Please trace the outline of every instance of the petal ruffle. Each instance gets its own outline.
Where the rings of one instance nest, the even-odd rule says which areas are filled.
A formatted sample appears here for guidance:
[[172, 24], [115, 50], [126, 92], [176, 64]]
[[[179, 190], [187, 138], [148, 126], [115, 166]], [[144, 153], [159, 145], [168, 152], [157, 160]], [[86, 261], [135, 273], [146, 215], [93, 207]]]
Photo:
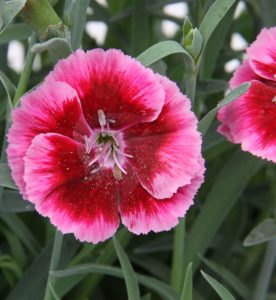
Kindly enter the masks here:
[[78, 140], [83, 139], [84, 135], [90, 136], [90, 130], [83, 116], [81, 106], [77, 94], [71, 87], [64, 83], [55, 82], [55, 84], [43, 84], [33, 91], [22, 97], [21, 106], [13, 111], [12, 117], [13, 123], [8, 133], [8, 139], [9, 145], [7, 149], [8, 160], [12, 170], [12, 176], [19, 188], [21, 193], [25, 196], [25, 183], [23, 179], [24, 169], [24, 165], [23, 158], [33, 139], [37, 134], [51, 132], [59, 133]]
[[25, 156], [25, 173], [24, 178], [26, 182], [26, 192], [29, 200], [34, 203], [37, 211], [41, 214], [50, 218], [51, 223], [64, 233], [72, 233], [81, 241], [86, 241], [96, 243], [110, 238], [116, 231], [119, 225], [116, 186], [111, 170], [102, 170], [95, 174], [91, 173], [88, 166], [85, 149], [84, 145], [62, 135], [48, 133], [50, 134], [41, 134], [35, 137]]
[[191, 110], [190, 102], [186, 96], [182, 95], [176, 85], [165, 77], [157, 76], [165, 91], [165, 103], [162, 111], [157, 120], [153, 122], [141, 124], [128, 129], [125, 133], [126, 152], [134, 156], [129, 161], [136, 175], [139, 179], [143, 187], [154, 197], [160, 199], [169, 198], [176, 192], [179, 187], [189, 184], [201, 168], [198, 162], [199, 157], [201, 157], [201, 138], [197, 128], [197, 121], [195, 116]]
[[102, 109], [108, 119], [113, 120], [112, 125], [112, 129], [122, 129], [141, 122], [148, 122], [156, 119], [162, 109], [164, 102], [164, 92], [161, 86], [156, 80], [154, 73], [149, 69], [147, 69], [134, 59], [115, 49], [105, 51], [99, 48], [86, 52], [79, 50], [64, 60], [60, 61], [51, 73], [47, 76], [46, 81], [63, 81], [67, 83], [75, 89], [80, 97], [85, 117], [92, 128], [99, 128], [98, 111]]
[[230, 89], [234, 89], [240, 85], [245, 82], [248, 82], [252, 80], [262, 80], [262, 78], [257, 75], [250, 66], [250, 65], [247, 59], [243, 61], [242, 65], [238, 67], [236, 71], [234, 73], [229, 83]]
[[256, 40], [247, 50], [249, 62], [251, 67], [255, 73], [262, 77], [275, 81], [276, 79], [276, 27], [269, 29], [265, 28], [261, 31]]
[[120, 183], [120, 212], [123, 224], [132, 232], [136, 234], [146, 234], [151, 231], [158, 232], [170, 229], [177, 225], [179, 221], [178, 218], [183, 217], [188, 209], [193, 203], [193, 199], [204, 179], [203, 175], [204, 171], [203, 158], [199, 162], [200, 168], [195, 176], [188, 185], [185, 186], [178, 189], [177, 193], [168, 199], [159, 200], [154, 198], [142, 187], [133, 173], [129, 173]]
[[218, 131], [225, 136], [231, 141], [235, 143], [241, 143], [242, 149], [262, 158], [276, 162], [276, 124], [275, 120], [276, 116], [276, 104], [274, 101], [276, 93], [276, 88], [269, 86], [258, 81], [253, 80], [250, 89], [241, 97], [219, 111], [218, 118], [222, 125], [219, 126]]

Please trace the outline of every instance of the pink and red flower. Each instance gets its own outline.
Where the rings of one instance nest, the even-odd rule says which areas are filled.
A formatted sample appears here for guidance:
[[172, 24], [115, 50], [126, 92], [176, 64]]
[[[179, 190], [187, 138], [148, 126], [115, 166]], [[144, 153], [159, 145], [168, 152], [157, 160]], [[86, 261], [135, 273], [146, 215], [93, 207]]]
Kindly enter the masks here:
[[50, 218], [51, 222], [64, 233], [73, 233], [79, 240], [96, 243], [112, 236], [119, 226], [119, 215], [129, 230], [137, 234], [169, 230], [178, 223], [178, 218], [183, 216], [192, 203], [195, 194], [203, 181], [204, 165], [201, 153], [201, 138], [197, 128], [197, 121], [191, 110], [190, 101], [182, 94], [174, 83], [144, 67], [138, 62], [118, 50], [105, 51], [96, 49], [85, 53], [79, 50], [66, 59], [60, 61], [39, 87], [22, 98], [21, 107], [15, 110], [12, 115], [13, 123], [8, 135], [8, 160], [12, 170], [12, 175], [23, 196], [34, 204], [39, 213]]
[[269, 29], [263, 29], [255, 41], [247, 50], [248, 57], [236, 71], [233, 76], [230, 82], [230, 88], [232, 89], [247, 81], [252, 82], [248, 91], [238, 99], [221, 109], [218, 114], [218, 120], [222, 123], [217, 130], [221, 133], [226, 136], [229, 141], [241, 144], [242, 149], [262, 158], [276, 162], [276, 68], [276, 27]]

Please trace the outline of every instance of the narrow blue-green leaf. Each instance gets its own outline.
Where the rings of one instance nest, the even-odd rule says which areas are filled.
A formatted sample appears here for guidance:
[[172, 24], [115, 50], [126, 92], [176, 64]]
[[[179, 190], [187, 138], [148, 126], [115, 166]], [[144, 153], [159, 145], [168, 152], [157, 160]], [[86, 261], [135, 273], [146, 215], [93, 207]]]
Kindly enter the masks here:
[[183, 286], [181, 294], [180, 300], [193, 300], [193, 276], [192, 267], [192, 263], [190, 263], [187, 268], [186, 272]]
[[145, 295], [140, 299], [143, 300], [151, 300], [151, 294], [149, 293]]
[[211, 6], [205, 16], [199, 28], [200, 33], [201, 32], [203, 40], [203, 49], [206, 47], [207, 43], [213, 32], [219, 24], [222, 19], [223, 19], [225, 15], [234, 4], [237, 0], [216, 0]]
[[201, 273], [206, 280], [213, 288], [215, 290], [222, 300], [235, 300], [234, 296], [221, 284], [218, 281], [207, 274], [205, 272], [201, 271]]
[[71, 43], [73, 51], [77, 49], [78, 48], [80, 48], [84, 30], [88, 5], [89, 7], [90, 0], [82, 0], [80, 1], [75, 1], [74, 5], [73, 6], [72, 20], [73, 20], [72, 24], [71, 37]]
[[262, 243], [273, 239], [276, 238], [276, 223], [274, 219], [272, 219], [268, 218], [255, 227], [249, 234], [245, 239], [243, 243], [244, 246], [250, 246]]
[[33, 255], [37, 255], [39, 252], [40, 246], [33, 234], [21, 219], [15, 214], [0, 214], [0, 217], [8, 226], [21, 241], [25, 246]]
[[260, 1], [259, 13], [261, 14], [262, 18], [262, 25], [266, 27], [270, 27], [275, 26], [276, 10], [276, 0], [260, 0], [259, 3]]
[[13, 180], [11, 176], [11, 171], [8, 165], [9, 164], [1, 163], [0, 164], [0, 186], [7, 187], [13, 189], [18, 189]]
[[15, 23], [17, 24], [12, 24], [6, 28], [6, 30], [0, 34], [0, 45], [3, 44], [5, 44], [13, 40], [20, 40], [27, 39], [32, 33], [31, 27], [27, 25], [24, 23]]
[[49, 266], [50, 257], [51, 257], [52, 244], [47, 245], [35, 259], [30, 266], [24, 273], [20, 280], [18, 281], [16, 285], [10, 292], [10, 293], [5, 300], [19, 300], [42, 299], [46, 282], [47, 274]]
[[8, 243], [13, 257], [21, 268], [23, 268], [25, 267], [27, 262], [27, 258], [23, 247], [17, 236], [14, 235], [14, 233], [3, 226], [1, 226], [1, 232], [3, 232]]
[[213, 72], [219, 61], [218, 60], [222, 48], [228, 35], [229, 30], [233, 25], [233, 17], [236, 7], [237, 1], [228, 11], [223, 18], [220, 23], [216, 28], [210, 38], [207, 45], [205, 45], [205, 49], [202, 60], [200, 65], [201, 71], [200, 75], [204, 78], [208, 78], [212, 77]]
[[[8, 103], [9, 110], [11, 111], [13, 107], [12, 102], [12, 100], [15, 94], [16, 90], [15, 86], [13, 84], [7, 76], [1, 71], [0, 72], [0, 80], [5, 89], [6, 93], [7, 93]], [[0, 167], [1, 169], [1, 165]]]
[[276, 239], [275, 239], [268, 242], [265, 254], [260, 271], [259, 271], [257, 283], [256, 282], [254, 294], [252, 298], [254, 300], [266, 300], [269, 289], [270, 284], [273, 279], [273, 272], [275, 268], [276, 256]]
[[145, 0], [132, 0], [133, 6], [132, 4], [133, 9], [132, 22], [131, 44], [132, 50], [132, 56], [136, 56], [146, 49], [149, 45], [149, 24], [147, 8], [147, 1]]
[[220, 109], [238, 98], [246, 92], [249, 88], [251, 84], [249, 83], [245, 83], [228, 93], [224, 99], [213, 109], [206, 114], [200, 121], [198, 126], [199, 130], [202, 134], [204, 136], [208, 130], [218, 111]]
[[242, 281], [228, 269], [209, 260], [201, 256], [201, 260], [211, 269], [218, 275], [233, 288], [236, 292], [238, 294], [244, 299], [250, 299], [250, 294], [251, 294], [250, 290], [246, 287]]
[[173, 249], [172, 243], [173, 245], [173, 240], [171, 236], [167, 235], [168, 236], [162, 236], [158, 237], [155, 239], [148, 242], [146, 242], [142, 245], [136, 248], [134, 248], [133, 252], [137, 254], [146, 254], [164, 251], [169, 251]]
[[228, 214], [231, 209], [238, 200], [243, 191], [246, 187], [249, 181], [253, 176], [261, 167], [264, 163], [263, 161], [247, 153], [240, 150], [237, 150], [225, 165], [223, 169], [217, 175], [217, 177], [210, 191], [207, 196], [204, 204], [199, 215], [193, 224], [187, 238], [185, 253], [185, 260], [184, 267], [186, 267], [190, 261], [194, 261], [194, 266], [198, 254], [203, 254], [209, 246], [218, 229]]
[[0, 212], [7, 213], [16, 213], [32, 211], [34, 210], [34, 205], [28, 201], [24, 200], [23, 199], [19, 192], [17, 191], [4, 190], [2, 194], [2, 196], [0, 204]]
[[121, 265], [123, 271], [127, 289], [128, 296], [129, 300], [140, 300], [140, 295], [138, 283], [136, 276], [129, 260], [126, 254], [121, 246], [117, 240], [115, 236], [113, 237], [113, 241], [116, 251], [117, 255]]
[[24, 6], [27, 0], [13, 0], [9, 1], [5, 1], [4, 5], [4, 9], [1, 19], [2, 17], [2, 28], [0, 28], [0, 34], [4, 31], [6, 27], [10, 24], [15, 17], [20, 11]]
[[193, 62], [193, 60], [189, 53], [178, 43], [177, 42], [168, 40], [169, 41], [163, 41], [156, 44], [152, 46], [139, 55], [137, 58], [143, 65], [148, 66], [167, 56], [178, 53], [184, 54], [189, 60]]
[[[43, 299], [44, 290], [46, 285], [47, 278], [53, 245], [50, 241], [35, 258], [31, 264], [17, 283], [5, 300], [18, 300]], [[75, 253], [78, 244], [69, 234], [64, 237], [65, 240], [63, 244], [61, 261], [61, 265], [63, 266], [67, 265], [70, 260]]]
[[223, 80], [213, 79], [208, 79], [204, 80], [198, 80], [197, 83], [197, 95], [200, 96], [205, 96], [207, 95], [225, 91], [228, 87], [228, 82]]
[[129, 257], [132, 262], [141, 267], [148, 272], [158, 278], [164, 281], [164, 282], [168, 282], [170, 277], [170, 269], [167, 265], [157, 258], [149, 256], [144, 254], [145, 255], [132, 255]]
[[55, 291], [53, 286], [52, 283], [49, 283], [49, 287], [51, 294], [52, 299], [55, 300], [61, 300], [61, 298], [57, 295], [56, 291]]
[[[103, 274], [117, 277], [124, 278], [124, 274], [120, 268], [103, 265], [97, 264], [84, 264], [78, 266], [69, 268], [64, 270], [60, 270], [51, 272], [51, 276], [54, 277], [60, 278], [61, 280], [66, 277], [78, 275], [79, 277], [81, 274], [96, 273]], [[165, 300], [177, 300], [177, 294], [174, 289], [173, 289], [168, 285], [152, 277], [136, 274], [138, 282], [143, 285], [151, 289], [156, 292]]]
[[180, 292], [182, 287], [182, 284], [184, 279], [184, 275], [183, 268], [178, 267], [183, 265], [184, 254], [184, 250], [185, 228], [185, 220], [186, 219], [182, 218], [177, 226], [174, 230], [173, 251], [171, 274], [171, 284], [176, 290]]

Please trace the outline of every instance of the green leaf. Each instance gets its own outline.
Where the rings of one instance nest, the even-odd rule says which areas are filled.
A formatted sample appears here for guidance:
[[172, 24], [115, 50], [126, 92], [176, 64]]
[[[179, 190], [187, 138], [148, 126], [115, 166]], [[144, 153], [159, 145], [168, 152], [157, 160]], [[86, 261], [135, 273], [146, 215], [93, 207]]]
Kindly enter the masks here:
[[4, 190], [2, 196], [0, 203], [0, 212], [7, 213], [18, 213], [22, 212], [33, 211], [34, 209], [34, 205], [28, 201], [23, 199], [21, 195], [16, 191]]
[[251, 293], [249, 289], [244, 285], [242, 281], [228, 269], [209, 260], [201, 256], [201, 260], [212, 270], [231, 286], [236, 292], [238, 294], [244, 299], [250, 299], [250, 295]]
[[74, 5], [72, 7], [73, 10], [71, 14], [72, 14], [72, 24], [71, 37], [71, 41], [72, 49], [75, 50], [79, 48], [80, 48], [82, 40], [84, 28], [85, 28], [85, 24], [88, 5], [89, 7], [90, 0], [83, 0], [81, 1], [74, 1]]
[[272, 240], [272, 239], [276, 238], [276, 223], [274, 219], [272, 219], [268, 218], [255, 227], [249, 234], [245, 239], [243, 243], [244, 246], [250, 246], [255, 245]]
[[[50, 276], [62, 279], [69, 276], [78, 276], [82, 274], [95, 273], [103, 274], [117, 277], [124, 278], [124, 274], [120, 268], [114, 267], [98, 264], [84, 264], [75, 267], [69, 268], [65, 270], [52, 271]], [[168, 285], [154, 278], [147, 276], [136, 274], [138, 282], [143, 285], [151, 289], [156, 292], [165, 300], [176, 300], [177, 294], [174, 289], [173, 289]]]
[[186, 243], [186, 250], [184, 267], [186, 267], [188, 263], [197, 259], [197, 255], [205, 252], [218, 229], [231, 209], [238, 200], [243, 191], [246, 187], [249, 181], [253, 176], [261, 167], [265, 162], [247, 153], [238, 149], [225, 165], [221, 172], [217, 174], [217, 177], [207, 197], [199, 215], [193, 224]]
[[9, 164], [1, 163], [0, 164], [0, 186], [8, 187], [9, 188], [14, 189], [18, 189], [13, 180], [11, 176], [11, 171], [8, 165]]
[[24, 6], [26, 2], [26, 0], [13, 0], [11, 1], [5, 1], [4, 4], [4, 10], [2, 16], [2, 26], [0, 29], [0, 35], [12, 21], [15, 17], [21, 10]]
[[249, 88], [251, 84], [249, 83], [245, 83], [228, 93], [224, 99], [213, 109], [206, 114], [200, 121], [198, 126], [199, 130], [202, 134], [204, 136], [208, 130], [218, 111], [220, 109], [238, 98], [246, 92]]
[[193, 276], [192, 267], [192, 263], [190, 263], [187, 268], [186, 272], [183, 286], [181, 294], [180, 300], [193, 300]]
[[209, 9], [200, 25], [199, 30], [201, 33], [203, 40], [203, 52], [214, 30], [218, 27], [220, 22], [224, 17], [225, 15], [234, 4], [237, 0], [216, 0], [211, 6]]
[[174, 41], [168, 41], [170, 40], [166, 41], [160, 42], [152, 46], [139, 55], [137, 58], [143, 65], [148, 66], [167, 56], [178, 53], [184, 54], [189, 60], [193, 61], [193, 60], [189, 53], [178, 43]]
[[139, 288], [136, 276], [129, 260], [126, 254], [121, 246], [117, 240], [115, 236], [113, 237], [113, 241], [116, 251], [117, 255], [123, 270], [124, 276], [126, 283], [127, 291], [129, 300], [138, 300], [140, 299], [140, 295]]
[[235, 300], [234, 296], [221, 284], [216, 280], [204, 272], [202, 270], [201, 273], [206, 280], [213, 288], [215, 290], [222, 300]]

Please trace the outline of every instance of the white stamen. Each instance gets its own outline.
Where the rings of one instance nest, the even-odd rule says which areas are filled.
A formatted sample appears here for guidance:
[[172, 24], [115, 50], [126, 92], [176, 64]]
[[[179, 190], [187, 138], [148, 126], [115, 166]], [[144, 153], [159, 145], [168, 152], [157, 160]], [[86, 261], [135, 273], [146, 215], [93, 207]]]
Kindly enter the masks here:
[[[98, 114], [100, 129], [94, 141], [89, 140], [89, 138], [85, 135], [85, 148], [87, 153], [90, 153], [92, 149], [95, 150], [95, 157], [89, 162], [88, 166], [92, 166], [95, 162], [99, 164], [90, 172], [93, 174], [97, 173], [101, 168], [113, 168], [113, 172], [115, 179], [122, 179], [122, 173], [127, 174], [126, 170], [123, 167], [118, 158], [123, 158], [123, 156], [133, 158], [133, 156], [124, 152], [120, 148], [120, 141], [119, 136], [116, 136], [116, 132], [110, 129], [110, 124], [116, 123], [116, 121], [112, 119], [107, 119], [102, 109], [98, 110]], [[103, 138], [107, 137], [107, 139]]]
[[122, 151], [118, 148], [116, 146], [116, 152], [117, 152], [127, 157], [132, 158], [133, 158], [133, 156]]
[[84, 136], [85, 142], [85, 149], [86, 153], [89, 153], [91, 150], [92, 146], [90, 141], [88, 137], [86, 135]]
[[274, 96], [272, 100], [273, 103], [276, 103], [276, 96]]
[[92, 170], [91, 169], [91, 174], [94, 174], [98, 172], [99, 170], [100, 172], [101, 167], [98, 167], [96, 168]]
[[105, 126], [106, 126], [107, 123], [106, 122], [105, 114], [104, 114], [103, 110], [99, 109], [101, 110], [98, 110], [98, 113], [99, 123], [101, 127], [102, 132], [103, 131]]
[[273, 76], [276, 80], [276, 74], [275, 74]]
[[96, 157], [91, 161], [89, 162], [88, 166], [90, 166], [97, 162], [98, 161], [98, 157]]
[[113, 152], [112, 155], [113, 153], [113, 158], [116, 164], [119, 168], [124, 174], [128, 174], [127, 173], [124, 169], [120, 163], [117, 158], [116, 152], [114, 150]]

